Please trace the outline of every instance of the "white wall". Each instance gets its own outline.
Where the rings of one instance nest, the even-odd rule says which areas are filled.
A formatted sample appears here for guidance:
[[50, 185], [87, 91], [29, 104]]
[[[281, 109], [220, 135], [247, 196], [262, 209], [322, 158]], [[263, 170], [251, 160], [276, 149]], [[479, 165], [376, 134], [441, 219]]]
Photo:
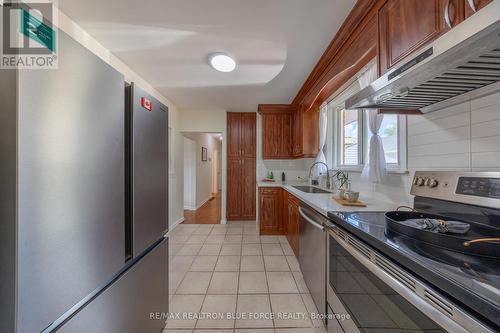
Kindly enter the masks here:
[[[196, 176], [195, 182], [196, 186], [195, 195], [195, 209], [198, 209], [212, 197], [213, 189], [213, 167], [212, 160], [219, 146], [219, 141], [215, 139], [214, 135], [207, 133], [190, 132], [183, 134], [188, 138], [194, 141], [195, 151], [195, 156], [194, 165]], [[202, 147], [207, 148], [207, 161], [202, 161], [202, 155], [201, 153]]]
[[221, 223], [226, 223], [226, 204], [227, 164], [226, 121], [226, 110], [220, 109], [206, 109], [202, 110], [199, 109], [195, 110], [182, 110], [181, 115], [181, 132], [194, 132], [217, 133], [223, 134], [221, 163], [222, 175], [221, 185], [222, 189], [221, 202]]
[[164, 104], [169, 108], [169, 126], [173, 131], [174, 144], [169, 147], [174, 149], [174, 166], [169, 173], [169, 226], [171, 227], [183, 220], [183, 139], [180, 133], [180, 116], [179, 109], [163, 95], [156, 90], [145, 80], [132, 69], [124, 63], [98, 42], [77, 24], [63, 13], [59, 11], [58, 20], [58, 27], [89, 50], [123, 74], [127, 82], [134, 82]]
[[188, 138], [184, 137], [184, 209], [191, 210], [196, 210], [196, 165], [197, 164], [196, 157], [197, 146], [196, 141]]

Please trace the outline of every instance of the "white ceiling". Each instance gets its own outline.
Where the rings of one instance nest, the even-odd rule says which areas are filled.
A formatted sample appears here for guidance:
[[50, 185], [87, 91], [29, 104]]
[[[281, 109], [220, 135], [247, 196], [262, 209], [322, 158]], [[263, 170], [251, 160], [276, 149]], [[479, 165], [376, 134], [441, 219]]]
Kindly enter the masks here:
[[[356, 0], [103, 0], [60, 0], [59, 5], [62, 11], [78, 23], [100, 42], [109, 49], [181, 109], [225, 109], [231, 111], [255, 111], [258, 103], [288, 103], [292, 100], [351, 9]], [[208, 66], [207, 55], [213, 52], [225, 52], [237, 58], [238, 67], [233, 73], [219, 73]]]

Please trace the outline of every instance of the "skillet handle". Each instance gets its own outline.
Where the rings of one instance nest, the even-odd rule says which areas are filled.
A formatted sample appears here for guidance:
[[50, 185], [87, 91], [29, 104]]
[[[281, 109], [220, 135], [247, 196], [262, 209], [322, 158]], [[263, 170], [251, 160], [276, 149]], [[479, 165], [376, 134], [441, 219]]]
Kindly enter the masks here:
[[466, 248], [467, 247], [471, 245], [476, 243], [487, 242], [500, 242], [500, 238], [479, 238], [481, 239], [476, 239], [464, 242], [463, 244]]
[[402, 208], [406, 208], [410, 210], [412, 212], [418, 212], [415, 209], [409, 206], [403, 205], [399, 206], [398, 206], [396, 210], [396, 211], [400, 211], [401, 209]]

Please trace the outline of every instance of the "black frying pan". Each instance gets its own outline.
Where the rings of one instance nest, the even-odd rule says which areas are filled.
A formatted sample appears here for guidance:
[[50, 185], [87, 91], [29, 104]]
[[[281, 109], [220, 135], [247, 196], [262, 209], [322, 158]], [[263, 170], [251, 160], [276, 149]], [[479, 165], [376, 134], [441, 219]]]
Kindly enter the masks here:
[[[472, 255], [493, 257], [500, 258], [500, 242], [494, 242], [494, 241], [473, 243], [468, 246], [464, 245], [464, 242], [470, 241], [475, 239], [500, 237], [500, 232], [496, 229], [484, 225], [480, 225], [454, 218], [448, 218], [444, 216], [417, 212], [399, 211], [393, 211], [385, 213], [386, 223], [386, 231], [393, 232], [437, 246], [454, 251]], [[439, 219], [447, 221], [458, 221], [471, 224], [470, 230], [465, 234], [437, 233], [408, 226], [399, 222], [411, 219], [418, 219], [421, 218]]]

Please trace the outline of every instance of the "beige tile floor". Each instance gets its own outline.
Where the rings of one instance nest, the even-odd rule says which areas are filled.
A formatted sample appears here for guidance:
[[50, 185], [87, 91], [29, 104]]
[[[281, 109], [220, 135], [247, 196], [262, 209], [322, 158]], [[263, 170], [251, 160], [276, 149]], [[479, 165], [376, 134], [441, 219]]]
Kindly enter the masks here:
[[164, 333], [172, 332], [187, 333], [219, 332], [292, 333], [307, 333], [326, 332], [320, 320], [311, 319], [310, 314], [317, 312], [316, 308], [303, 279], [298, 262], [285, 236], [259, 236], [255, 222], [233, 222], [226, 225], [180, 224], [170, 234], [170, 258], [169, 265], [170, 311], [172, 319], [177, 313], [181, 316], [167, 321]]

